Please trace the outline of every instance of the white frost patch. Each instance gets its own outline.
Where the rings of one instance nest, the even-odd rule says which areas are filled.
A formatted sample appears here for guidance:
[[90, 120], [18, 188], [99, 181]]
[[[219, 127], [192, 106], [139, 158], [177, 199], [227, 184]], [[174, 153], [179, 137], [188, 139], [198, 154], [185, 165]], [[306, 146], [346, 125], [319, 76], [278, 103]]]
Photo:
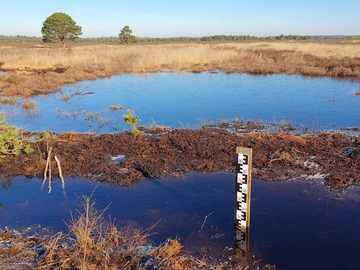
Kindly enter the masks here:
[[110, 158], [117, 163], [119, 163], [124, 159], [127, 157], [124, 155], [118, 155]]
[[326, 175], [318, 173], [314, 175], [309, 175], [305, 177], [308, 179], [319, 179], [323, 180], [324, 179]]
[[304, 161], [303, 163], [306, 168], [315, 169], [313, 168], [317, 168], [320, 166], [314, 162], [310, 161]]

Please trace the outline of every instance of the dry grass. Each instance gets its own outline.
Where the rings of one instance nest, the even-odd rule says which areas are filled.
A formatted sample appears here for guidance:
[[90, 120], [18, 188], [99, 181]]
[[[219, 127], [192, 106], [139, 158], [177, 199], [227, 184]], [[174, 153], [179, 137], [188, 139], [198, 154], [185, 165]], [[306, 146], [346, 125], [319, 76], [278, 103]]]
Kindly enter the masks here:
[[281, 41], [276, 41], [258, 42], [230, 43], [200, 43], [113, 45], [79, 45], [66, 49], [52, 47], [30, 47], [0, 46], [1, 69], [9, 72], [8, 74], [0, 77], [0, 88], [6, 96], [21, 95], [28, 96], [55, 91], [59, 91], [59, 86], [68, 83], [110, 76], [123, 73], [140, 73], [168, 71], [173, 72], [195, 72], [221, 70], [225, 72], [246, 72], [256, 74], [271, 74], [276, 73], [299, 74], [314, 76], [350, 77], [360, 78], [360, 43], [342, 42], [332, 43]]
[[51, 237], [37, 235], [29, 237], [27, 231], [22, 234], [8, 231], [0, 233], [0, 269], [171, 269], [177, 270], [184, 269], [213, 269], [217, 270], [228, 269], [245, 269], [237, 266], [232, 267], [229, 263], [217, 263], [212, 265], [188, 255], [181, 254], [182, 245], [176, 240], [169, 240], [159, 246], [149, 245], [148, 238], [153, 227], [145, 230], [136, 229], [129, 227], [118, 230], [113, 222], [107, 222], [103, 219], [104, 211], [98, 213], [89, 197], [84, 197], [84, 212], [77, 211], [68, 225], [69, 229], [69, 234], [57, 233]]
[[23, 100], [22, 105], [23, 109], [26, 110], [31, 110], [35, 108], [36, 108], [37, 104], [32, 101], [28, 98], [27, 98]]
[[[75, 266], [84, 269], [124, 269], [139, 265], [141, 261], [141, 257], [146, 255], [145, 247], [148, 247], [147, 238], [149, 235], [149, 230], [137, 230], [129, 227], [119, 231], [112, 222], [105, 222], [103, 219], [103, 212], [99, 213], [94, 209], [94, 203], [91, 203], [89, 197], [85, 197], [84, 214], [78, 211], [68, 226], [70, 231], [68, 235], [64, 236], [60, 233], [57, 234], [49, 241], [44, 245], [47, 251], [47, 253], [43, 260], [39, 261], [38, 265], [39, 269], [48, 269], [55, 266], [58, 269], [67, 269]], [[65, 242], [68, 248], [63, 247]]]
[[0, 99], [0, 104], [9, 105], [16, 105], [18, 102], [12, 97], [3, 97], [1, 98]]
[[348, 42], [302, 42], [288, 41], [286, 42], [260, 42], [255, 46], [249, 47], [252, 49], [257, 48], [273, 50], [280, 51], [291, 51], [302, 54], [310, 54], [316, 57], [327, 58], [343, 58], [347, 57], [352, 58], [360, 58], [360, 43]]

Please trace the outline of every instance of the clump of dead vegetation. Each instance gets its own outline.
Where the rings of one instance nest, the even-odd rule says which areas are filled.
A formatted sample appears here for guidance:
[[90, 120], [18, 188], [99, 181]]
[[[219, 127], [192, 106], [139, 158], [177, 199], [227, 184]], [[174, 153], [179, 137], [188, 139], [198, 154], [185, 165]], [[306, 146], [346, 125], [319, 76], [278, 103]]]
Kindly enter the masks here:
[[[106, 222], [103, 217], [105, 210], [98, 212], [91, 201], [91, 197], [84, 197], [84, 212], [76, 211], [68, 225], [69, 231], [66, 235], [60, 231], [51, 237], [42, 233], [29, 236], [29, 231], [18, 232], [6, 230], [0, 232], [0, 269], [219, 269], [245, 269], [244, 265], [231, 266], [228, 262], [212, 264], [188, 255], [181, 254], [181, 246], [178, 240], [169, 239], [158, 247], [149, 243], [148, 238], [151, 234], [153, 227], [144, 230], [128, 227], [118, 230], [113, 221]], [[267, 266], [263, 269], [273, 269]]]
[[78, 45], [66, 50], [61, 48], [28, 46], [24, 47], [16, 46], [0, 46], [1, 71], [6, 71], [6, 75], [0, 76], [0, 88], [3, 92], [2, 96], [13, 96], [17, 95], [28, 96], [60, 91], [59, 86], [68, 83], [105, 77], [124, 73], [173, 72], [200, 72], [204, 71], [245, 72], [253, 74], [273, 74], [277, 73], [298, 74], [309, 76], [320, 76], [360, 78], [360, 55], [359, 51], [360, 43], [342, 42], [292, 41], [254, 41], [256, 42], [192, 43], [150, 44], [137, 44], [124, 46], [116, 45]]

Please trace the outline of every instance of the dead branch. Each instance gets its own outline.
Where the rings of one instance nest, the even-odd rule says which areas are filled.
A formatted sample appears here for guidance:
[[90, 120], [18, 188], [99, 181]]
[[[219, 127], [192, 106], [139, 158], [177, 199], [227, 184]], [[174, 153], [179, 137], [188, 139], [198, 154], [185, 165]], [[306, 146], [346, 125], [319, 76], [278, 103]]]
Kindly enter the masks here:
[[52, 147], [49, 148], [47, 144], [47, 160], [44, 172], [44, 181], [46, 181], [48, 175], [49, 177], [49, 181], [51, 181], [51, 161], [50, 163], [51, 155]]
[[65, 186], [65, 182], [64, 179], [62, 175], [62, 171], [59, 159], [58, 160], [57, 156], [54, 156], [55, 161], [56, 160], [59, 172], [59, 176], [62, 182], [62, 186], [63, 190]]
[[51, 180], [52, 182], [51, 175], [51, 161], [50, 163], [52, 147], [49, 148], [48, 143], [47, 145], [47, 160], [44, 172], [44, 179], [41, 188], [42, 189], [46, 181], [48, 176], [49, 176], [49, 192], [50, 194], [52, 189], [51, 184]]

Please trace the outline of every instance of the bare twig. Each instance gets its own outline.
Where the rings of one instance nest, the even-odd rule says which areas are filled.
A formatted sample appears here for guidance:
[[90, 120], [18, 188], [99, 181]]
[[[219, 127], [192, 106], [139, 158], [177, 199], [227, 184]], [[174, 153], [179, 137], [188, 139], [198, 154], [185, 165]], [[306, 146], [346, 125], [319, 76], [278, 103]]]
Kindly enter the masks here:
[[46, 181], [48, 174], [49, 176], [49, 181], [51, 181], [51, 161], [50, 163], [51, 155], [52, 147], [49, 148], [47, 144], [47, 160], [44, 172], [44, 181]]
[[65, 186], [65, 182], [64, 179], [62, 175], [62, 171], [59, 159], [56, 157], [58, 156], [54, 156], [55, 161], [56, 160], [59, 172], [59, 176], [62, 182], [62, 187], [64, 190]]
[[225, 235], [226, 234], [220, 234], [218, 233], [216, 234], [212, 237], [216, 239], [221, 237]]
[[209, 216], [210, 216], [215, 212], [212, 212], [206, 216], [205, 217], [201, 227], [200, 232], [202, 230]]
[[275, 161], [280, 161], [284, 159], [281, 158], [277, 158], [275, 159], [271, 159], [269, 162], [269, 164]]
[[52, 147], [49, 148], [47, 143], [47, 160], [44, 172], [44, 179], [41, 187], [42, 189], [47, 179], [48, 176], [49, 178], [49, 192], [50, 194], [52, 189], [51, 186], [52, 177], [51, 172], [51, 161], [50, 163]]

